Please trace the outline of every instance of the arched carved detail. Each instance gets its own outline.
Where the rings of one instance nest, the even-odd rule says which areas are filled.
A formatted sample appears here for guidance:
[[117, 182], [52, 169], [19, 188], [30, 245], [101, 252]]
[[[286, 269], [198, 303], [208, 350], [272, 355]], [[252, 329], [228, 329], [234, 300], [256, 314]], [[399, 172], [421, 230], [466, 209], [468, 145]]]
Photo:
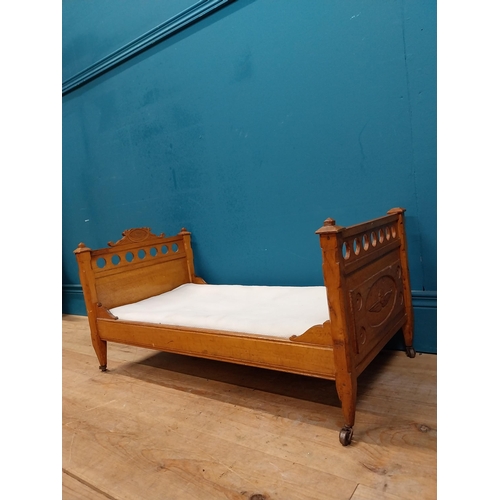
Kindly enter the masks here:
[[133, 228], [127, 230], [122, 233], [122, 238], [116, 242], [108, 242], [108, 247], [115, 247], [119, 245], [134, 243], [141, 243], [160, 239], [165, 238], [165, 234], [156, 235], [152, 233], [150, 227], [144, 227], [140, 228]]
[[308, 343], [312, 344], [323, 345], [333, 345], [333, 341], [331, 331], [330, 322], [328, 319], [325, 323], [318, 325], [313, 326], [304, 333], [298, 336], [294, 334], [289, 340], [296, 342]]

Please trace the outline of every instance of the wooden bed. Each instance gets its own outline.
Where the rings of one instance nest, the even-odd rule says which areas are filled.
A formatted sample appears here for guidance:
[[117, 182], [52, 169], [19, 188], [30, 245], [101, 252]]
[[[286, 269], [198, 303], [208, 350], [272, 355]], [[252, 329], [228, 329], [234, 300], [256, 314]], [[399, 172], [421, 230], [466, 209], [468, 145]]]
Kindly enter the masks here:
[[[91, 332], [91, 339], [102, 371], [106, 370], [108, 341], [172, 352], [334, 380], [341, 403], [345, 424], [338, 435], [343, 446], [351, 443], [356, 408], [357, 378], [386, 344], [399, 330], [403, 332], [407, 355], [414, 358], [413, 337], [413, 316], [404, 221], [404, 209], [394, 208], [382, 217], [349, 227], [338, 226], [333, 219], [327, 219], [317, 232], [321, 245], [326, 318], [324, 322], [312, 324], [301, 333], [277, 337], [270, 334], [246, 332], [244, 327], [229, 331], [205, 327], [121, 319], [116, 313], [126, 306], [172, 296], [181, 290], [209, 290], [203, 279], [196, 276], [191, 245], [191, 234], [183, 228], [177, 236], [153, 235], [148, 227], [126, 230], [119, 241], [109, 243], [107, 248], [92, 250], [81, 243], [75, 251]], [[250, 314], [258, 318], [259, 311], [253, 308]], [[192, 306], [194, 311], [202, 305], [196, 303]]]

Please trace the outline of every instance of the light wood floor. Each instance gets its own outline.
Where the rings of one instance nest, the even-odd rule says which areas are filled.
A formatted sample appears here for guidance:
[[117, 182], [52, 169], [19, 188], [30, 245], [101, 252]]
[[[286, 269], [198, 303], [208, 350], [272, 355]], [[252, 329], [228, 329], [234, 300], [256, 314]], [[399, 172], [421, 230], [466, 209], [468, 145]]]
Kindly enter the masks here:
[[343, 422], [334, 382], [170, 354], [108, 343], [108, 373], [101, 373], [90, 340], [87, 318], [77, 316], [63, 316], [63, 350], [62, 483], [63, 499], [172, 500], [250, 499], [255, 500], [294, 499], [335, 500], [436, 499], [436, 356], [423, 354], [411, 360], [402, 352], [383, 351], [359, 378], [358, 400], [354, 438], [350, 447], [342, 447], [337, 438]]

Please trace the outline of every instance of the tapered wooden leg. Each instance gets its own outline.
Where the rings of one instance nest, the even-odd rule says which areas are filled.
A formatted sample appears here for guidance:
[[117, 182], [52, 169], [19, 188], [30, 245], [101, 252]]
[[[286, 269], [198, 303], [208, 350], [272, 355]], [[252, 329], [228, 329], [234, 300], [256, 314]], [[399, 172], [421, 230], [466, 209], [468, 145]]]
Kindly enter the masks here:
[[107, 342], [102, 340], [96, 335], [91, 335], [92, 340], [92, 344], [96, 353], [100, 365], [99, 367], [101, 371], [106, 371], [107, 367]]
[[347, 375], [342, 375], [336, 379], [336, 386], [338, 394], [342, 404], [342, 408], [345, 424], [341, 430], [339, 435], [339, 439], [342, 445], [346, 446], [350, 444], [352, 439], [354, 422], [355, 422], [355, 414], [357, 394], [357, 378], [351, 374], [345, 374]]
[[413, 345], [413, 321], [408, 321], [403, 327], [402, 329], [404, 337], [404, 340], [406, 348], [406, 353], [409, 358], [414, 358], [416, 354]]

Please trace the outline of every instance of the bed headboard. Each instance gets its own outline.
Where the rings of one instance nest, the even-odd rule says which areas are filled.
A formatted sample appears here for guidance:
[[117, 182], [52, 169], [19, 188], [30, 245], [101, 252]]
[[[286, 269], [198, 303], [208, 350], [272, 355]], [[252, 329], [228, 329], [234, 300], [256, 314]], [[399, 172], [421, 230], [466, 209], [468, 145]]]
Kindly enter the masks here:
[[[404, 209], [396, 208], [389, 211], [386, 216], [349, 227], [337, 226], [332, 219], [327, 219], [323, 227], [318, 230], [323, 256], [323, 271], [329, 299], [331, 321], [333, 325], [334, 345], [342, 346], [348, 342], [352, 349], [345, 351], [356, 353], [355, 359], [347, 360], [347, 365], [351, 362], [362, 369], [369, 360], [365, 358], [375, 351], [372, 347], [387, 342], [392, 334], [406, 322], [413, 323], [413, 316], [407, 254], [407, 247], [404, 223]], [[331, 308], [336, 304], [341, 305], [337, 311]]]
[[108, 243], [108, 248], [92, 250], [81, 243], [74, 252], [76, 256], [88, 313], [98, 302], [107, 309], [134, 302], [171, 290], [185, 283], [197, 281], [194, 271], [193, 257], [189, 232], [183, 228], [177, 236], [166, 237], [163, 233], [158, 236], [152, 233], [149, 227], [129, 229], [123, 232], [120, 241]]

